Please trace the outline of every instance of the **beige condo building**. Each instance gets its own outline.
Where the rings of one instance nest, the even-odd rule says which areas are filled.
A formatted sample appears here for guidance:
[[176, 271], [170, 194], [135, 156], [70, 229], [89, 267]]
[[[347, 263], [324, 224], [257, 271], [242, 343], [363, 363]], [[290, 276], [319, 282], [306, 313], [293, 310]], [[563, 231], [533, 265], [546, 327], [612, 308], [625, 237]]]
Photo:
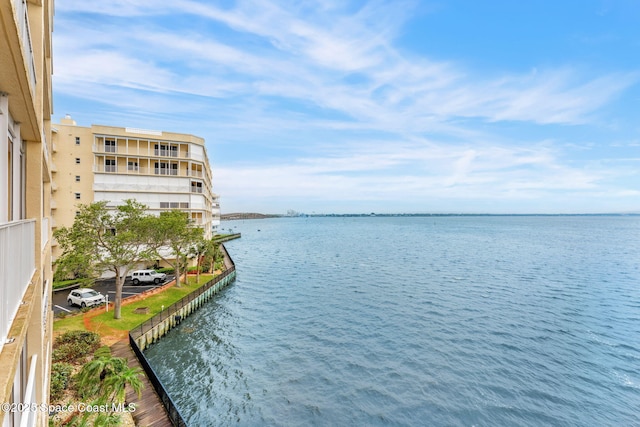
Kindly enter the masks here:
[[[78, 126], [68, 114], [60, 123], [53, 125], [53, 177], [52, 224], [54, 228], [72, 226], [78, 204], [86, 204], [96, 201], [108, 201], [108, 205], [113, 207], [127, 199], [134, 199], [148, 206], [151, 213], [157, 214], [164, 210], [179, 209], [188, 213], [193, 222], [203, 228], [207, 237], [211, 237], [220, 223], [220, 211], [218, 197], [213, 191], [212, 176], [204, 139], [192, 135], [158, 131], [97, 125], [89, 127]], [[54, 258], [60, 255], [59, 250], [54, 241], [53, 253]]]
[[49, 384], [53, 314], [51, 310], [51, 287], [52, 283], [50, 209], [51, 181], [51, 134], [50, 119], [52, 111], [51, 72], [51, 39], [53, 8], [53, 0], [0, 0], [0, 403], [4, 404], [0, 413], [0, 423], [3, 427], [16, 426], [48, 426]]

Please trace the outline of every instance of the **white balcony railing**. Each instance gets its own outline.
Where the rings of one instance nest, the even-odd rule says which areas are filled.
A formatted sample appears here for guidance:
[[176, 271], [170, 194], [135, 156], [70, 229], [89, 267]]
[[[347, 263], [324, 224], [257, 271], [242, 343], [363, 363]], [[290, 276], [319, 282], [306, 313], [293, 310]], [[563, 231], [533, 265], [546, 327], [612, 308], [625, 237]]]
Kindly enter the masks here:
[[161, 168], [155, 168], [154, 171], [156, 175], [172, 175], [176, 176], [178, 175], [178, 171], [177, 169]]
[[42, 324], [43, 330], [46, 330], [47, 320], [48, 319], [50, 310], [49, 305], [49, 299], [52, 292], [52, 286], [51, 282], [47, 279], [44, 284], [44, 290], [42, 302]]
[[37, 82], [36, 77], [36, 71], [32, 45], [29, 22], [28, 18], [27, 1], [25, 0], [14, 0], [14, 4], [16, 12], [16, 21], [18, 22], [22, 46], [22, 49], [31, 83], [31, 90], [32, 94], [34, 96]]
[[[30, 358], [29, 371], [25, 391], [24, 399], [22, 403], [24, 407], [30, 408], [33, 405], [37, 405], [38, 403], [36, 397], [36, 384], [37, 378], [36, 374], [37, 362], [37, 354], [35, 354]], [[34, 410], [26, 410], [21, 413], [20, 427], [28, 427], [36, 425], [38, 411]]]
[[29, 285], [35, 269], [35, 220], [23, 220], [0, 224], [0, 351], [5, 342], [13, 320], [21, 304], [25, 291]]
[[43, 146], [44, 156], [47, 162], [51, 162], [51, 159], [48, 146], [48, 141], [46, 135], [44, 131], [42, 131], [41, 136]]
[[46, 245], [49, 240], [49, 234], [50, 230], [49, 221], [49, 217], [43, 217], [41, 223], [41, 248], [43, 252], [46, 246]]

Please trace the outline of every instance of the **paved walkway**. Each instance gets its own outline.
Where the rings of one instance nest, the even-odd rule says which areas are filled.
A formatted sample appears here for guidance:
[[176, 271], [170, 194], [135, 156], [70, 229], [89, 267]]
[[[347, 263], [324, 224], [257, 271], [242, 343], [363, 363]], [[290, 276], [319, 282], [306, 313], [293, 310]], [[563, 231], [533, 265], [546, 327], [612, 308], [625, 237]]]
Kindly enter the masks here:
[[[144, 385], [140, 399], [134, 391], [127, 386], [126, 403], [136, 403], [137, 407], [135, 412], [132, 413], [136, 426], [153, 427], [172, 427], [172, 424], [161, 401], [147, 377], [142, 370], [143, 376], [142, 381]], [[112, 355], [116, 357], [121, 357], [127, 359], [129, 366], [134, 367], [142, 368], [132, 349], [127, 341], [119, 341], [111, 347]]]

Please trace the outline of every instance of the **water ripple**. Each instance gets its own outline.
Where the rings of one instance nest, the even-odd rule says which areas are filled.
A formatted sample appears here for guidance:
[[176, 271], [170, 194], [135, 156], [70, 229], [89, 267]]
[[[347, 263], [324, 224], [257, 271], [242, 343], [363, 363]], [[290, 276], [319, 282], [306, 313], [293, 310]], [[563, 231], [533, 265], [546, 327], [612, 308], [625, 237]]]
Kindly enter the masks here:
[[290, 426], [379, 425], [418, 426], [427, 425], [592, 426], [640, 425], [640, 376], [637, 369], [640, 358], [640, 273], [637, 255], [640, 251], [640, 217], [453, 217], [449, 218], [314, 218], [234, 222], [243, 237], [226, 245], [238, 267], [238, 280], [146, 353], [191, 425], [259, 425]]

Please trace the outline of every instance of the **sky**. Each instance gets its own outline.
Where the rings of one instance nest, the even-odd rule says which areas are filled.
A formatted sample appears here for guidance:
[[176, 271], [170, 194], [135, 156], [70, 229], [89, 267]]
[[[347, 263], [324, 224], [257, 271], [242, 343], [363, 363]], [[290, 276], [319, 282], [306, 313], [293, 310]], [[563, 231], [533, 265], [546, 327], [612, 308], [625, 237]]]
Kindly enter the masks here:
[[54, 21], [54, 124], [69, 113], [80, 126], [97, 124], [194, 134], [205, 139], [222, 213], [249, 212], [283, 214], [289, 209], [305, 213], [640, 213], [640, 3], [636, 0], [385, 0], [363, 1], [337, 0], [153, 0], [57, 0]]

